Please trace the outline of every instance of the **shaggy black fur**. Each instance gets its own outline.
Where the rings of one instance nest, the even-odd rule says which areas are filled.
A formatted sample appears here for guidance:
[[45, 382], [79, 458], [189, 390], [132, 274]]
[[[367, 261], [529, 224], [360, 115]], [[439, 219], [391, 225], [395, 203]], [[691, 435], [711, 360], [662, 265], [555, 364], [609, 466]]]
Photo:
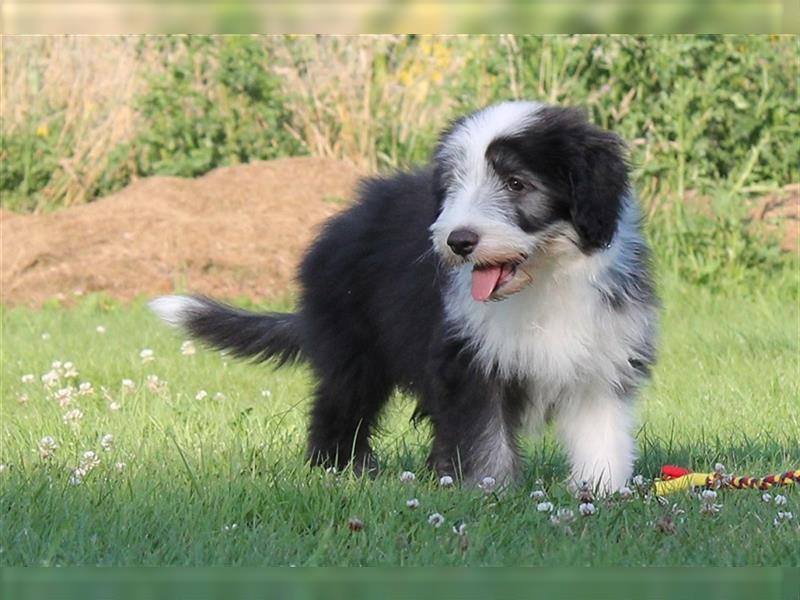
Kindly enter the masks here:
[[[274, 357], [284, 361], [301, 357], [309, 362], [317, 378], [309, 429], [308, 457], [315, 464], [361, 469], [374, 466], [369, 438], [390, 395], [397, 386], [418, 397], [416, 416], [431, 419], [435, 439], [428, 463], [440, 474], [468, 475], [474, 445], [484, 432], [492, 408], [500, 403], [509, 430], [515, 430], [523, 412], [524, 394], [520, 383], [485, 375], [474, 362], [467, 341], [449, 333], [444, 321], [444, 270], [432, 248], [429, 228], [434, 221], [447, 188], [450, 165], [435, 161], [428, 169], [364, 181], [356, 204], [327, 223], [303, 261], [299, 275], [302, 292], [298, 313], [253, 315], [203, 299], [185, 322], [191, 334], [215, 347], [261, 360]], [[587, 254], [611, 241], [627, 184], [627, 170], [619, 139], [589, 124], [578, 111], [548, 107], [534, 124], [517, 136], [499, 139], [489, 147], [486, 159], [521, 162], [553, 191], [553, 218], [571, 221], [580, 235], [583, 249]], [[521, 228], [543, 227], [543, 223], [520, 222]]]

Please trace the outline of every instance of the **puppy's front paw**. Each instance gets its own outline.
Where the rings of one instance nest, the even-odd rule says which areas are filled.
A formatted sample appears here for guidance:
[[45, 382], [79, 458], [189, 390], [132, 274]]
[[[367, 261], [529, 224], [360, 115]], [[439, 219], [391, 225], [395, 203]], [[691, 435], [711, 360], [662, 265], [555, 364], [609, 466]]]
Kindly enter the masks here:
[[615, 470], [594, 468], [592, 465], [574, 466], [567, 484], [569, 489], [574, 495], [579, 496], [588, 492], [595, 496], [607, 496], [614, 493], [627, 484], [632, 473], [632, 467], [619, 468]]

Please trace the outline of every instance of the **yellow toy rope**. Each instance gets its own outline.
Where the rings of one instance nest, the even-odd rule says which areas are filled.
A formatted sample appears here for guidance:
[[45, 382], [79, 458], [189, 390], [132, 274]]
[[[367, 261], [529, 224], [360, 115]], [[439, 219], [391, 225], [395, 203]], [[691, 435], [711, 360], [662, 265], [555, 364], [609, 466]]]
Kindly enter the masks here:
[[739, 489], [756, 489], [765, 490], [775, 486], [785, 486], [800, 482], [800, 470], [791, 470], [779, 475], [770, 475], [760, 478], [740, 476], [724, 476], [717, 473], [689, 473], [678, 477], [654, 481], [655, 495], [662, 496], [692, 487], [719, 487]]

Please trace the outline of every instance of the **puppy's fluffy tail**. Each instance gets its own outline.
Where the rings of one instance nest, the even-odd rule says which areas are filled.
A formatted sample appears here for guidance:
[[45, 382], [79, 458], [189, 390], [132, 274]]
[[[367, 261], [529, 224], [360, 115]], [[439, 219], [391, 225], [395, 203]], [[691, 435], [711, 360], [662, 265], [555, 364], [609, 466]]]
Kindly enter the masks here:
[[216, 302], [203, 297], [193, 296], [173, 295], [156, 298], [149, 303], [149, 308], [168, 324], [183, 329], [191, 336], [219, 350], [226, 351], [237, 357], [248, 358], [263, 361], [274, 358], [281, 364], [299, 359], [302, 355], [299, 316], [291, 313], [270, 313], [260, 314], [246, 311]]

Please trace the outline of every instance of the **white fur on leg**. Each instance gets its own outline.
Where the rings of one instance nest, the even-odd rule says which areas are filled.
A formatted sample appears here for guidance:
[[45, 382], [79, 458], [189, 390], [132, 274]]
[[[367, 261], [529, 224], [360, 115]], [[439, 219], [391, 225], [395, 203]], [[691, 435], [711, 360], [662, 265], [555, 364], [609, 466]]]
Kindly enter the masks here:
[[576, 486], [585, 480], [601, 494], [607, 494], [615, 491], [627, 483], [632, 474], [635, 451], [634, 439], [632, 434], [633, 422], [632, 408], [629, 402], [618, 398], [610, 392], [579, 398], [574, 398], [566, 402], [557, 415], [557, 429], [571, 460], [571, 483]]
[[148, 303], [148, 307], [158, 316], [167, 323], [172, 326], [177, 327], [185, 325], [191, 316], [196, 314], [204, 309], [203, 303], [199, 300], [191, 296], [175, 295], [169, 295], [156, 298]]
[[474, 459], [473, 475], [478, 483], [485, 477], [492, 477], [499, 483], [504, 483], [513, 479], [517, 465], [517, 452], [508, 430], [503, 422], [502, 415], [497, 414], [489, 422], [485, 431], [476, 442], [473, 450], [475, 454]]

